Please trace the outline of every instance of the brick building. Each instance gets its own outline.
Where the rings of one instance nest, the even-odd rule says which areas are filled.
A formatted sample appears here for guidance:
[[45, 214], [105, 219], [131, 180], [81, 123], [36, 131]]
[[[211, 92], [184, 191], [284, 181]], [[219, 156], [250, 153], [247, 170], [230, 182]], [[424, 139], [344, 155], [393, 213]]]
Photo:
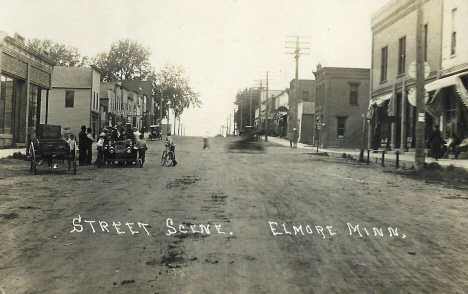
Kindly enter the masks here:
[[[373, 14], [371, 19], [372, 37], [371, 98], [368, 117], [370, 120], [368, 148], [396, 149], [405, 150], [415, 147], [416, 124], [415, 79], [411, 78], [408, 73], [409, 66], [416, 58], [417, 0], [392, 0]], [[424, 57], [430, 69], [426, 80], [426, 84], [435, 80], [439, 73], [441, 61], [442, 22], [443, 0], [426, 0], [424, 4]], [[426, 121], [430, 124], [432, 117], [426, 114]]]
[[459, 138], [468, 136], [468, 93], [467, 89], [468, 85], [468, 46], [468, 2], [465, 0], [445, 0], [443, 6], [442, 41], [440, 79], [426, 85], [426, 90], [432, 99], [426, 104], [426, 109], [431, 116], [427, 123], [427, 128], [438, 125], [445, 140], [452, 134], [456, 134]]
[[[0, 66], [1, 80], [0, 103], [0, 148], [16, 146], [25, 146], [28, 142], [31, 136], [35, 136], [41, 119], [40, 107], [47, 104], [47, 98], [51, 84], [51, 78], [53, 67], [55, 63], [45, 55], [32, 50], [26, 47], [24, 43], [24, 38], [16, 34], [14, 38], [8, 36], [6, 33], [0, 32]], [[45, 113], [43, 118], [47, 119], [47, 113]]]
[[322, 147], [359, 148], [362, 146], [363, 124], [363, 116], [367, 111], [369, 103], [369, 85], [370, 69], [323, 67], [319, 65], [314, 73], [316, 80], [316, 92], [317, 94], [315, 106], [315, 142]]
[[80, 127], [84, 125], [92, 129], [96, 139], [101, 126], [100, 119], [100, 70], [92, 65], [91, 67], [55, 67], [52, 82], [52, 88], [50, 91], [48, 109], [43, 106], [42, 113], [48, 112], [48, 123], [70, 128], [71, 133], [77, 135], [80, 131]]
[[296, 128], [299, 135], [298, 142], [303, 143], [313, 143], [314, 129], [315, 103], [316, 97], [316, 80], [298, 80], [297, 87], [294, 79], [290, 82], [289, 99], [288, 135], [288, 139], [292, 139], [293, 129]]

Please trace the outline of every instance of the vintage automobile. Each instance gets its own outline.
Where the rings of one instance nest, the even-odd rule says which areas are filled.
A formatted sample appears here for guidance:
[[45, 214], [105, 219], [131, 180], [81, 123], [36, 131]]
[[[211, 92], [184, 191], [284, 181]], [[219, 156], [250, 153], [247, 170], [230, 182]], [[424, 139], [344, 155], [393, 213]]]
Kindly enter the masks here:
[[262, 143], [258, 142], [258, 138], [255, 135], [255, 128], [252, 126], [246, 126], [242, 134], [242, 139], [236, 141], [232, 143], [226, 145], [227, 147], [227, 152], [232, 152], [253, 153], [264, 153], [265, 149]]
[[121, 164], [119, 165], [126, 164], [135, 164], [138, 168], [140, 165], [138, 159], [138, 150], [135, 145], [134, 141], [131, 139], [127, 139], [122, 141], [109, 141], [104, 147], [104, 157], [103, 161], [108, 163], [108, 165], [116, 163]]
[[150, 128], [149, 136], [149, 140], [155, 140], [157, 139], [162, 140], [162, 134], [159, 126], [157, 125], [151, 125]]

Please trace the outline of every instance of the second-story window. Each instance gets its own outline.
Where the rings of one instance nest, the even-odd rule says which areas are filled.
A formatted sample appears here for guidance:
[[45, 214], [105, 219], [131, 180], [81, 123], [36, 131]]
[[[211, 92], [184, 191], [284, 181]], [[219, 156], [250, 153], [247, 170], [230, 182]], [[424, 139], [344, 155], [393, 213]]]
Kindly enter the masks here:
[[359, 84], [357, 83], [350, 83], [350, 105], [358, 105], [358, 92]]
[[451, 55], [455, 55], [456, 53], [456, 28], [455, 24], [456, 18], [457, 10], [456, 8], [452, 10], [452, 26], [451, 43]]
[[66, 91], [65, 94], [65, 107], [68, 108], [73, 108], [74, 106], [74, 91]]
[[381, 51], [381, 74], [380, 81], [383, 82], [387, 80], [387, 63], [388, 51], [388, 47], [384, 47]]
[[399, 39], [399, 49], [398, 68], [398, 73], [399, 75], [405, 73], [405, 69], [406, 51], [406, 37], [402, 37], [404, 38]]
[[309, 99], [309, 92], [307, 91], [303, 91], [302, 94], [302, 100], [304, 101], [308, 101]]

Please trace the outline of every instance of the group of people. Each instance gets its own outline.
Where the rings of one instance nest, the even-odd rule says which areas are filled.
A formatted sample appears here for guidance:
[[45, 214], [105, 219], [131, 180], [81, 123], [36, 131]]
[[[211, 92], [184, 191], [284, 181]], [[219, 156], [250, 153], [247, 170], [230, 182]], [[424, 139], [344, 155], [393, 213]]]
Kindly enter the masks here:
[[447, 141], [443, 140], [441, 132], [438, 126], [436, 124], [435, 128], [429, 138], [430, 145], [431, 149], [431, 155], [436, 161], [441, 158], [448, 158], [450, 153], [454, 154], [456, 159], [458, 159], [459, 155], [464, 149], [468, 148], [468, 129], [465, 133], [464, 139], [462, 140], [453, 132]]
[[[136, 128], [132, 128], [130, 123], [126, 123], [125, 127], [114, 126], [109, 129], [105, 128], [101, 130], [96, 146], [97, 146], [98, 155], [94, 164], [100, 166], [104, 163], [102, 161], [104, 149], [109, 143], [109, 141], [123, 141], [130, 139], [134, 142], [134, 146], [139, 149], [139, 157], [142, 165], [145, 160], [145, 152], [147, 149], [147, 145], [144, 139], [144, 129], [141, 134]], [[79, 165], [92, 165], [92, 146], [95, 141], [92, 133], [92, 129], [83, 125], [78, 137], [79, 161]], [[71, 147], [74, 142], [74, 136], [70, 135], [68, 142]]]

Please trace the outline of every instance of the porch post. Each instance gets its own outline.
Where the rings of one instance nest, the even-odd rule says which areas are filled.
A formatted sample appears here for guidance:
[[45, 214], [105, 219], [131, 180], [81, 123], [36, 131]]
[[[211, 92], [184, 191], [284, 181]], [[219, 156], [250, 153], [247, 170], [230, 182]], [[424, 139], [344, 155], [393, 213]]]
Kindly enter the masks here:
[[[393, 151], [396, 147], [395, 143], [396, 141], [396, 123], [394, 119], [393, 121], [392, 119], [391, 126], [391, 138], [390, 147]], [[396, 86], [394, 83], [392, 93], [392, 97], [390, 102], [392, 103], [392, 109], [391, 114], [393, 119], [396, 117], [396, 113], [397, 107], [396, 102]]]
[[401, 108], [401, 132], [400, 149], [405, 150], [406, 150], [407, 144], [407, 136], [406, 131], [407, 133], [406, 108], [407, 99], [406, 86], [406, 82], [404, 79], [402, 86], [402, 95]]

